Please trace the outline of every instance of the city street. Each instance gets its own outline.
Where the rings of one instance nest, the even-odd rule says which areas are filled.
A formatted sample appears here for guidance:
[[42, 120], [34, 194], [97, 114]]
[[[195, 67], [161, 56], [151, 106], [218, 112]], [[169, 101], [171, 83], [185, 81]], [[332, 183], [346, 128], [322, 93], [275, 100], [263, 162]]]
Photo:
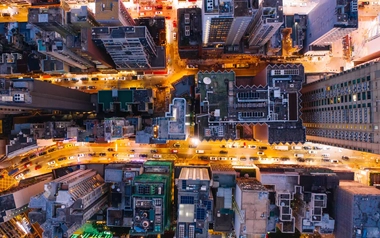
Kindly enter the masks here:
[[[22, 178], [27, 178], [43, 174], [50, 173], [52, 169], [74, 165], [100, 163], [102, 164], [115, 163], [122, 163], [130, 161], [143, 161], [149, 159], [168, 160], [172, 160], [188, 164], [229, 163], [233, 165], [246, 166], [251, 166], [254, 164], [296, 164], [308, 166], [319, 166], [329, 168], [335, 170], [350, 170], [359, 172], [363, 169], [378, 166], [378, 155], [349, 150], [323, 145], [316, 145], [309, 143], [302, 145], [311, 147], [318, 146], [322, 150], [313, 150], [316, 154], [310, 154], [308, 150], [293, 150], [283, 151], [275, 150], [274, 146], [269, 146], [265, 143], [248, 141], [227, 142], [223, 141], [209, 142], [204, 141], [195, 148], [190, 148], [190, 145], [194, 145], [193, 139], [189, 139], [185, 141], [172, 141], [165, 145], [155, 145], [135, 144], [134, 141], [125, 139], [123, 140], [118, 140], [108, 144], [70, 143], [65, 144], [58, 147], [49, 147], [48, 149], [55, 148], [55, 151], [33, 158], [27, 163], [20, 163], [20, 161], [28, 155], [17, 156], [9, 159], [9, 164], [13, 165], [2, 172], [3, 177], [0, 181], [0, 191], [4, 191], [19, 182], [13, 177], [27, 169], [31, 171]], [[298, 162], [294, 154], [302, 154], [304, 159], [308, 159], [313, 161], [307, 162]], [[19, 171], [11, 176], [8, 176], [8, 172], [19, 167]], [[265, 146], [269, 148], [264, 150], [258, 150], [259, 146]], [[322, 161], [323, 155], [328, 155], [328, 160]], [[343, 155], [349, 157], [349, 160], [341, 160]], [[197, 154], [196, 150], [205, 151], [201, 154]], [[259, 160], [251, 160], [250, 157], [257, 157]], [[258, 156], [258, 151], [262, 151], [264, 154]], [[255, 145], [257, 148], [253, 149], [248, 147]], [[221, 154], [221, 151], [227, 151], [227, 154]], [[35, 154], [42, 152], [42, 150], [38, 150]], [[41, 168], [35, 170], [36, 166], [40, 166]], [[155, 149], [158, 153], [151, 153]], [[159, 154], [161, 158], [157, 158]], [[62, 160], [58, 159], [66, 158]]]

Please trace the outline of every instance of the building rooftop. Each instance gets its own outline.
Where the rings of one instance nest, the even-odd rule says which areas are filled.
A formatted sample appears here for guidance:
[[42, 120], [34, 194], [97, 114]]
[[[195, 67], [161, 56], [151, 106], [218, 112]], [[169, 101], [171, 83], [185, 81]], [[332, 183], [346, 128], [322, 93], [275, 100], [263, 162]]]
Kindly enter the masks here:
[[241, 190], [246, 191], [267, 191], [267, 190], [257, 179], [253, 178], [246, 178], [242, 177], [236, 179], [237, 185], [238, 186], [239, 186]]
[[360, 195], [365, 196], [369, 195], [378, 196], [380, 195], [380, 190], [373, 186], [368, 186], [355, 181], [340, 181], [339, 185], [339, 189], [341, 189], [353, 195]]
[[217, 164], [211, 163], [210, 166], [213, 175], [214, 174], [226, 174], [235, 175], [236, 177], [236, 173], [231, 164]]
[[179, 178], [181, 180], [197, 180], [210, 181], [210, 176], [209, 178], [208, 170], [205, 168], [182, 168], [181, 171]]
[[94, 11], [95, 18], [97, 21], [102, 22], [103, 20], [107, 21], [111, 19], [119, 19], [119, 0], [95, 0], [95, 13]]

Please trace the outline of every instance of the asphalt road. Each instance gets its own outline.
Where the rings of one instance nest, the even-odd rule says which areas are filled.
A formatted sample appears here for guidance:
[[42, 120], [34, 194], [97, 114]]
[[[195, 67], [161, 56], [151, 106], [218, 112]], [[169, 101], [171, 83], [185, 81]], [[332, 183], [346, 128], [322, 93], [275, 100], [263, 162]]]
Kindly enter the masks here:
[[[104, 164], [113, 163], [122, 163], [128, 161], [153, 159], [162, 160], [176, 160], [187, 163], [194, 163], [198, 162], [201, 155], [215, 160], [209, 161], [204, 161], [201, 163], [230, 163], [233, 165], [243, 165], [247, 166], [260, 163], [265, 164], [301, 164], [309, 166], [320, 166], [327, 167], [339, 170], [350, 170], [357, 171], [363, 168], [370, 167], [377, 167], [377, 163], [378, 155], [366, 153], [322, 145], [318, 145], [324, 149], [318, 150], [314, 150], [316, 154], [309, 154], [309, 150], [293, 150], [283, 151], [275, 150], [274, 146], [270, 146], [265, 143], [248, 141], [225, 142], [221, 141], [211, 142], [202, 142], [195, 148], [190, 148], [190, 145], [195, 145], [191, 139], [185, 141], [172, 141], [165, 145], [157, 145], [135, 144], [134, 141], [126, 140], [120, 140], [107, 144], [69, 143], [58, 147], [54, 145], [55, 151], [42, 156], [38, 156], [30, 160], [30, 165], [26, 168], [25, 163], [21, 164], [21, 159], [31, 154], [20, 155], [10, 159], [11, 166], [7, 170], [3, 170], [3, 178], [0, 179], [0, 191], [6, 190], [20, 181], [13, 178], [19, 173], [29, 168], [30, 172], [24, 176], [18, 176], [22, 179], [31, 177], [43, 174], [50, 173], [52, 169], [74, 165], [98, 163]], [[304, 154], [304, 158], [311, 158], [314, 162], [298, 162], [294, 154]], [[19, 172], [9, 177], [7, 172], [15, 168], [19, 168]], [[261, 150], [265, 155], [258, 155], [259, 151], [258, 146], [267, 146], [268, 150]], [[330, 161], [322, 161], [322, 154], [328, 154]], [[250, 161], [248, 157], [259, 157], [260, 159], [256, 161]], [[351, 158], [347, 161], [341, 159], [342, 154]], [[195, 150], [204, 150], [203, 154], [197, 154]], [[221, 154], [220, 150], [226, 150], [229, 154]], [[247, 148], [251, 145], [256, 145], [257, 149]], [[315, 145], [307, 143], [305, 145], [313, 147]], [[64, 157], [67, 159], [60, 161], [58, 159]], [[287, 158], [290, 160], [284, 161], [280, 158]], [[239, 159], [243, 157], [247, 159], [243, 161]], [[147, 158], [140, 157], [143, 153]], [[152, 153], [152, 150], [157, 150], [157, 153]], [[162, 158], [155, 158], [158, 154]], [[329, 162], [334, 159], [336, 163]], [[36, 170], [36, 166], [42, 166]], [[33, 153], [40, 153], [42, 150]], [[220, 160], [224, 157], [227, 160]], [[104, 156], [99, 155], [104, 152]], [[89, 155], [94, 153], [97, 155]]]

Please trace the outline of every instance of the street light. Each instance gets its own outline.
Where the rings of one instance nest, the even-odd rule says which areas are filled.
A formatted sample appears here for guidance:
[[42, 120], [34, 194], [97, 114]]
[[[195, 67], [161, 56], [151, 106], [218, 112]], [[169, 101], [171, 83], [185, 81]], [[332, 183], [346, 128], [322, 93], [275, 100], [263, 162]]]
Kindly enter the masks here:
[[199, 145], [200, 142], [198, 138], [191, 138], [191, 142], [194, 147], [195, 145], [195, 147]]

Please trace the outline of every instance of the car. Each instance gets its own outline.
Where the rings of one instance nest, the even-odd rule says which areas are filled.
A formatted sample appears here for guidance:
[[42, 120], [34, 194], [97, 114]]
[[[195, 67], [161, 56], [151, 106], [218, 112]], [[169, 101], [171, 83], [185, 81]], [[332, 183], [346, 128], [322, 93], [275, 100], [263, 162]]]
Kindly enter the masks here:
[[24, 175], [23, 173], [20, 173], [16, 175], [15, 178], [17, 180], [19, 180], [23, 179]]
[[283, 161], [290, 161], [290, 158], [286, 157], [281, 157], [280, 160]]
[[328, 158], [322, 158], [321, 161], [324, 162], [330, 162], [330, 159]]
[[91, 90], [96, 89], [96, 86], [88, 86], [88, 89]]
[[348, 161], [349, 159], [349, 157], [347, 156], [342, 156], [342, 159]]
[[338, 163], [340, 162], [336, 159], [333, 159], [329, 162], [334, 163]]
[[262, 151], [259, 151], [258, 150], [257, 155], [263, 155], [266, 154]]
[[172, 18], [169, 16], [165, 16], [165, 19], [170, 20]]
[[162, 158], [162, 155], [160, 154], [153, 154], [153, 158]]
[[23, 165], [25, 166], [23, 167], [27, 168], [31, 166], [32, 164], [32, 162], [29, 162]]
[[170, 9], [168, 10], [172, 9], [172, 6], [166, 6], [166, 9]]
[[73, 156], [69, 156], [68, 159], [71, 160], [76, 158]]
[[87, 86], [81, 86], [80, 89], [83, 90], [87, 90]]
[[325, 153], [320, 156], [324, 157], [330, 157], [330, 154], [326, 153]]
[[218, 153], [223, 154], [228, 154], [228, 151], [224, 150], [222, 150]]
[[317, 154], [317, 152], [313, 150], [309, 150], [308, 153], [311, 154]]
[[179, 143], [175, 143], [174, 145], [173, 143], [173, 147], [178, 148], [180, 148], [180, 144]]
[[96, 155], [95, 151], [94, 153], [88, 153], [88, 156], [91, 157], [96, 156]]
[[107, 149], [109, 152], [113, 152], [115, 150], [113, 148], [109, 148]]
[[221, 148], [226, 148], [226, 146], [225, 145], [221, 145]]
[[306, 150], [311, 150], [313, 148], [309, 146], [303, 146], [303, 149]]
[[106, 153], [99, 153], [99, 156], [103, 157], [106, 156]]
[[118, 154], [117, 153], [113, 153], [112, 156], [114, 157], [118, 157]]
[[90, 80], [86, 77], [84, 77], [79, 79], [82, 81], [86, 81]]
[[163, 15], [163, 12], [161, 11], [157, 11], [156, 10], [155, 15]]
[[177, 40], [177, 33], [175, 31], [173, 34], [173, 40]]
[[78, 154], [78, 157], [80, 158], [86, 156], [82, 153]]
[[160, 10], [164, 9], [163, 8], [163, 6], [162, 5], [159, 5], [155, 6], [155, 9]]
[[302, 163], [306, 161], [304, 158], [299, 157], [298, 156], [297, 161]]
[[228, 157], [219, 157], [219, 160], [224, 160], [222, 161], [228, 160]]
[[156, 153], [159, 152], [155, 149], [152, 149], [151, 152], [152, 153]]
[[178, 152], [178, 150], [176, 149], [174, 149], [170, 151], [174, 154], [177, 154]]
[[48, 153], [45, 151], [41, 152], [40, 151], [39, 156], [47, 155], [46, 154]]
[[96, 77], [95, 78], [91, 78], [92, 81], [98, 81], [100, 79]]
[[62, 157], [58, 158], [58, 161], [62, 161], [67, 160], [67, 157]]
[[177, 26], [177, 21], [174, 20], [173, 23], [173, 28], [176, 28]]
[[80, 81], [76, 78], [71, 78], [71, 81], [74, 82], [74, 83]]
[[50, 153], [55, 151], [57, 149], [53, 148], [49, 148], [51, 149], [48, 149], [49, 154]]
[[248, 145], [248, 148], [252, 149], [256, 149], [258, 147], [254, 145]]
[[259, 146], [258, 148], [261, 150], [266, 150], [269, 149], [265, 146]]
[[38, 156], [35, 154], [33, 154], [29, 156], [29, 159], [32, 159]]
[[30, 159], [28, 157], [24, 157], [26, 158], [21, 159], [20, 163], [22, 164], [23, 163], [29, 162]]
[[50, 166], [52, 166], [56, 164], [56, 162], [57, 161], [53, 160], [46, 163]]
[[42, 165], [36, 165], [35, 168], [35, 170], [38, 170], [42, 168]]
[[153, 7], [148, 6], [144, 7], [144, 10], [148, 11], [153, 9], [151, 8]]
[[240, 157], [240, 161], [247, 161], [247, 158], [245, 157]]
[[139, 157], [143, 158], [147, 158], [149, 156], [146, 154], [140, 154]]
[[[218, 160], [218, 158], [216, 157], [209, 157], [209, 160]], [[204, 157], [206, 156], [202, 156], [200, 157]]]
[[308, 162], [314, 162], [314, 159], [312, 158], [305, 158], [305, 161]]
[[44, 82], [52, 83], [52, 80], [44, 80]]
[[235, 157], [230, 157], [229, 160], [233, 161], [237, 161], [237, 158]]
[[133, 154], [129, 154], [128, 157], [133, 158], [136, 156]]
[[251, 161], [255, 161], [259, 160], [259, 157], [249, 157], [250, 162]]
[[63, 81], [69, 82], [71, 80], [68, 78], [63, 78]]

